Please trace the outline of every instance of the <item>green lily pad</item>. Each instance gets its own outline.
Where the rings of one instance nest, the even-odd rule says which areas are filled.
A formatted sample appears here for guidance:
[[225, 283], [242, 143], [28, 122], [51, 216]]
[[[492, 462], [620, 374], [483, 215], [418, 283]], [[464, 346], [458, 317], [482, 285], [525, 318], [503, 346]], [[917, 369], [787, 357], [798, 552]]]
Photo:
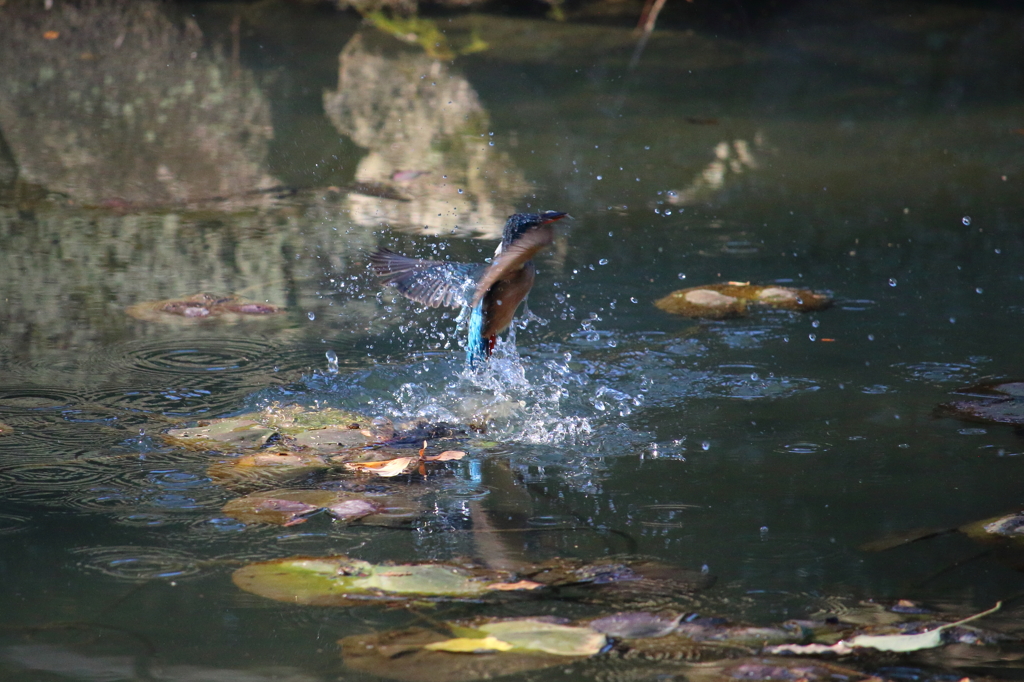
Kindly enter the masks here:
[[724, 283], [689, 288], [675, 291], [655, 302], [655, 306], [666, 312], [692, 318], [723, 319], [746, 316], [749, 306], [761, 306], [803, 312], [821, 310], [831, 305], [832, 299], [828, 295], [810, 290], [776, 286], [763, 286], [740, 283]]
[[489, 570], [436, 563], [406, 564], [399, 565], [375, 564], [342, 556], [323, 557], [296, 557], [252, 564], [237, 570], [232, 577], [235, 584], [242, 589], [268, 598], [291, 603], [324, 606], [347, 606], [367, 600], [376, 600], [393, 602], [419, 598], [438, 598], [455, 599], [476, 598], [496, 593], [489, 585], [507, 583], [507, 574]]
[[311, 410], [299, 405], [282, 406], [274, 404], [262, 411], [225, 418], [200, 421], [195, 426], [168, 430], [164, 437], [171, 444], [204, 451], [235, 452], [263, 448], [273, 439], [278, 447], [298, 452], [336, 453], [341, 449], [370, 445], [377, 440], [373, 426], [366, 417], [352, 412], [330, 408]]
[[273, 428], [266, 427], [252, 419], [244, 417], [237, 417], [203, 422], [194, 427], [169, 430], [166, 435], [169, 441], [194, 449], [211, 450], [242, 450], [262, 447], [275, 432]]
[[405, 630], [349, 636], [338, 641], [345, 667], [352, 671], [368, 673], [378, 677], [410, 682], [468, 682], [472, 680], [492, 678], [559, 665], [565, 666], [568, 660], [566, 656], [533, 652], [475, 650], [467, 653], [428, 649], [426, 648], [452, 639], [437, 632], [422, 628], [411, 628]]
[[328, 490], [292, 490], [285, 489], [254, 493], [228, 502], [223, 509], [224, 513], [245, 523], [265, 523], [288, 526], [304, 522], [312, 515], [323, 512], [337, 520], [347, 522], [359, 521], [369, 525], [396, 525], [407, 523], [418, 515], [418, 506], [410, 499], [403, 499], [395, 495], [375, 494]]

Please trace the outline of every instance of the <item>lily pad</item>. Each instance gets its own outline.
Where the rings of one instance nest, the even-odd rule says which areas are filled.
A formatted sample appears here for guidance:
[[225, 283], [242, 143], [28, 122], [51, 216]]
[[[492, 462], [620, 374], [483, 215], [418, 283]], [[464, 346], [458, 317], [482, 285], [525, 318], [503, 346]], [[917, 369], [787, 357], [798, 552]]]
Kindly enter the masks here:
[[298, 557], [251, 564], [235, 571], [233, 581], [242, 589], [268, 598], [291, 603], [324, 606], [347, 606], [369, 600], [392, 602], [426, 598], [459, 599], [476, 598], [495, 593], [489, 586], [494, 583], [507, 584], [508, 574], [481, 568], [472, 568], [440, 563], [401, 564], [375, 564], [342, 556], [324, 557]]
[[937, 411], [939, 415], [977, 423], [1024, 426], [1024, 382], [1019, 381], [984, 383], [960, 389], [956, 393], [972, 396], [968, 399], [952, 401], [939, 406]]
[[140, 320], [164, 322], [179, 320], [198, 320], [222, 316], [262, 317], [275, 315], [283, 311], [281, 307], [263, 302], [250, 301], [234, 295], [220, 296], [208, 293], [200, 293], [185, 298], [143, 302], [130, 306], [126, 311], [130, 316]]
[[824, 646], [819, 644], [801, 645], [781, 645], [767, 648], [770, 653], [817, 654], [829, 652], [842, 655], [847, 654], [858, 648], [871, 648], [879, 651], [903, 653], [939, 647], [944, 643], [942, 635], [945, 631], [992, 614], [1001, 608], [1003, 602], [997, 602], [993, 608], [960, 620], [915, 633], [879, 634], [857, 634], [851, 638], [840, 641], [830, 646]]
[[688, 666], [685, 670], [686, 679], [690, 682], [734, 682], [741, 680], [748, 682], [826, 682], [867, 680], [868, 679], [879, 680], [876, 676], [847, 667], [824, 661], [805, 661], [789, 659], [781, 657], [758, 657], [727, 660], [700, 666]]
[[309, 451], [327, 453], [335, 453], [344, 448], [361, 447], [376, 442], [373, 426], [364, 415], [332, 408], [313, 410], [297, 405], [282, 406], [275, 404], [264, 410], [232, 417], [200, 421], [195, 426], [168, 430], [164, 437], [171, 444], [200, 450], [224, 452], [236, 452], [261, 448], [273, 442], [277, 446], [298, 452]]
[[741, 283], [723, 283], [689, 288], [676, 291], [656, 301], [655, 306], [666, 312], [692, 318], [715, 319], [725, 319], [746, 316], [749, 306], [761, 306], [803, 312], [821, 310], [832, 304], [832, 298], [826, 294], [810, 290], [776, 286], [764, 286]]
[[512, 619], [482, 624], [476, 627], [475, 632], [458, 629], [454, 630], [459, 634], [464, 636], [480, 633], [485, 637], [493, 638], [511, 645], [511, 650], [536, 652], [573, 657], [585, 657], [599, 654], [607, 645], [606, 635], [588, 627], [565, 625], [538, 619]]
[[645, 638], [657, 638], [666, 636], [672, 633], [681, 621], [683, 615], [671, 616], [656, 615], [646, 612], [626, 612], [604, 617], [589, 622], [589, 626], [595, 630], [620, 639]]
[[254, 493], [228, 502], [223, 509], [224, 513], [245, 523], [265, 523], [288, 526], [304, 522], [312, 515], [323, 512], [337, 520], [348, 522], [358, 521], [375, 525], [393, 525], [407, 522], [419, 512], [413, 501], [385, 494], [372, 494], [330, 490], [292, 490], [284, 489]]
[[[351, 670], [405, 682], [468, 682], [472, 680], [492, 678], [564, 664], [569, 660], [565, 656], [535, 652], [500, 651], [474, 648], [468, 653], [431, 649], [427, 647], [444, 642], [452, 642], [452, 638], [425, 628], [412, 628], [404, 630], [351, 636], [338, 641], [345, 667]], [[476, 639], [480, 646], [489, 646], [485, 640]]]
[[221, 485], [251, 489], [258, 486], [273, 485], [279, 486], [288, 481], [294, 481], [307, 476], [314, 471], [331, 467], [321, 456], [274, 450], [243, 456], [213, 464], [208, 468], [207, 473], [213, 482]]

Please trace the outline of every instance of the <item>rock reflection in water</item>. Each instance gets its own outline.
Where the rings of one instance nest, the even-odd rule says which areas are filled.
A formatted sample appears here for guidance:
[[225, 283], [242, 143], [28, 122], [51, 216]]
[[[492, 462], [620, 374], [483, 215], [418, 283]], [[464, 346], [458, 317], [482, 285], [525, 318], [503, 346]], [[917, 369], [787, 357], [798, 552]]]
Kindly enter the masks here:
[[400, 46], [379, 46], [373, 37], [357, 33], [340, 54], [338, 89], [324, 94], [324, 109], [337, 130], [370, 151], [356, 167], [356, 190], [347, 197], [352, 220], [361, 225], [377, 226], [386, 221], [390, 226], [439, 234], [459, 233], [498, 237], [506, 216], [515, 212], [515, 201], [528, 189], [525, 179], [509, 158], [490, 145], [489, 118], [470, 82], [442, 62]]
[[45, 13], [41, 4], [20, 3], [0, 10], [0, 126], [22, 181], [45, 187], [83, 204], [168, 204], [242, 195], [276, 184], [266, 171], [265, 159], [271, 132], [269, 104], [250, 73], [218, 52], [203, 48], [203, 34], [194, 21], [172, 22], [156, 2], [126, 2], [113, 0], [79, 6], [61, 2]]

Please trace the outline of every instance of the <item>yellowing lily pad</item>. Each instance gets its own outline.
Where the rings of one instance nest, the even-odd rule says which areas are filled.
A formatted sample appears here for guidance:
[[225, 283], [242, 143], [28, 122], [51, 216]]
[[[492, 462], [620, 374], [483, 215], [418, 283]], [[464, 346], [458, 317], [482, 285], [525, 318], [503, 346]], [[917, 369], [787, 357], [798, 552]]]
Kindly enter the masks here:
[[607, 636], [588, 627], [564, 625], [535, 619], [513, 619], [479, 625], [476, 629], [488, 637], [494, 637], [513, 646], [515, 650], [545, 653], [562, 656], [591, 656], [601, 652], [607, 644]]
[[234, 583], [242, 589], [268, 598], [291, 603], [325, 606], [346, 606], [366, 600], [399, 601], [418, 598], [474, 598], [493, 593], [488, 586], [507, 578], [507, 574], [496, 571], [437, 563], [406, 564], [396, 565], [371, 563], [342, 556], [319, 557], [298, 557], [251, 564], [236, 571], [233, 576]]
[[802, 312], [821, 310], [831, 305], [832, 300], [828, 295], [810, 290], [776, 286], [763, 286], [740, 283], [723, 283], [678, 290], [656, 301], [655, 306], [666, 312], [693, 318], [714, 319], [724, 319], [746, 316], [749, 306], [762, 306]]
[[[537, 652], [526, 652], [473, 649], [468, 652], [449, 651], [440, 643], [454, 640], [438, 632], [420, 628], [350, 636], [338, 641], [346, 669], [404, 682], [468, 682], [472, 680], [495, 678], [522, 672], [566, 664], [567, 657]], [[484, 638], [469, 638], [486, 646]], [[470, 647], [481, 645], [469, 643]]]
[[434, 651], [443, 651], [455, 653], [472, 653], [476, 654], [510, 650], [514, 648], [512, 644], [500, 640], [492, 636], [478, 638], [455, 638], [429, 644], [423, 648]]

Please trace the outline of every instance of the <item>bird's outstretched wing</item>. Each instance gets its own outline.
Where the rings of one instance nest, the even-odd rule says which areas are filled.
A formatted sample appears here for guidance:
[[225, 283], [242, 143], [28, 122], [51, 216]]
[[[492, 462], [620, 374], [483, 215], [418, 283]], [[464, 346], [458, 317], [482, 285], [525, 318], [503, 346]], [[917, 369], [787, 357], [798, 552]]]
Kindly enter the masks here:
[[542, 249], [550, 245], [554, 238], [554, 233], [552, 228], [544, 226], [525, 233], [513, 243], [503, 247], [480, 277], [475, 286], [470, 305], [475, 307], [494, 284], [505, 278], [511, 273], [521, 268], [529, 261]]
[[393, 285], [401, 293], [408, 298], [430, 307], [446, 306], [457, 307], [469, 305], [469, 300], [476, 289], [477, 281], [487, 268], [485, 264], [476, 264], [418, 259], [401, 255], [386, 249], [381, 249], [370, 255], [371, 266], [384, 283]]

